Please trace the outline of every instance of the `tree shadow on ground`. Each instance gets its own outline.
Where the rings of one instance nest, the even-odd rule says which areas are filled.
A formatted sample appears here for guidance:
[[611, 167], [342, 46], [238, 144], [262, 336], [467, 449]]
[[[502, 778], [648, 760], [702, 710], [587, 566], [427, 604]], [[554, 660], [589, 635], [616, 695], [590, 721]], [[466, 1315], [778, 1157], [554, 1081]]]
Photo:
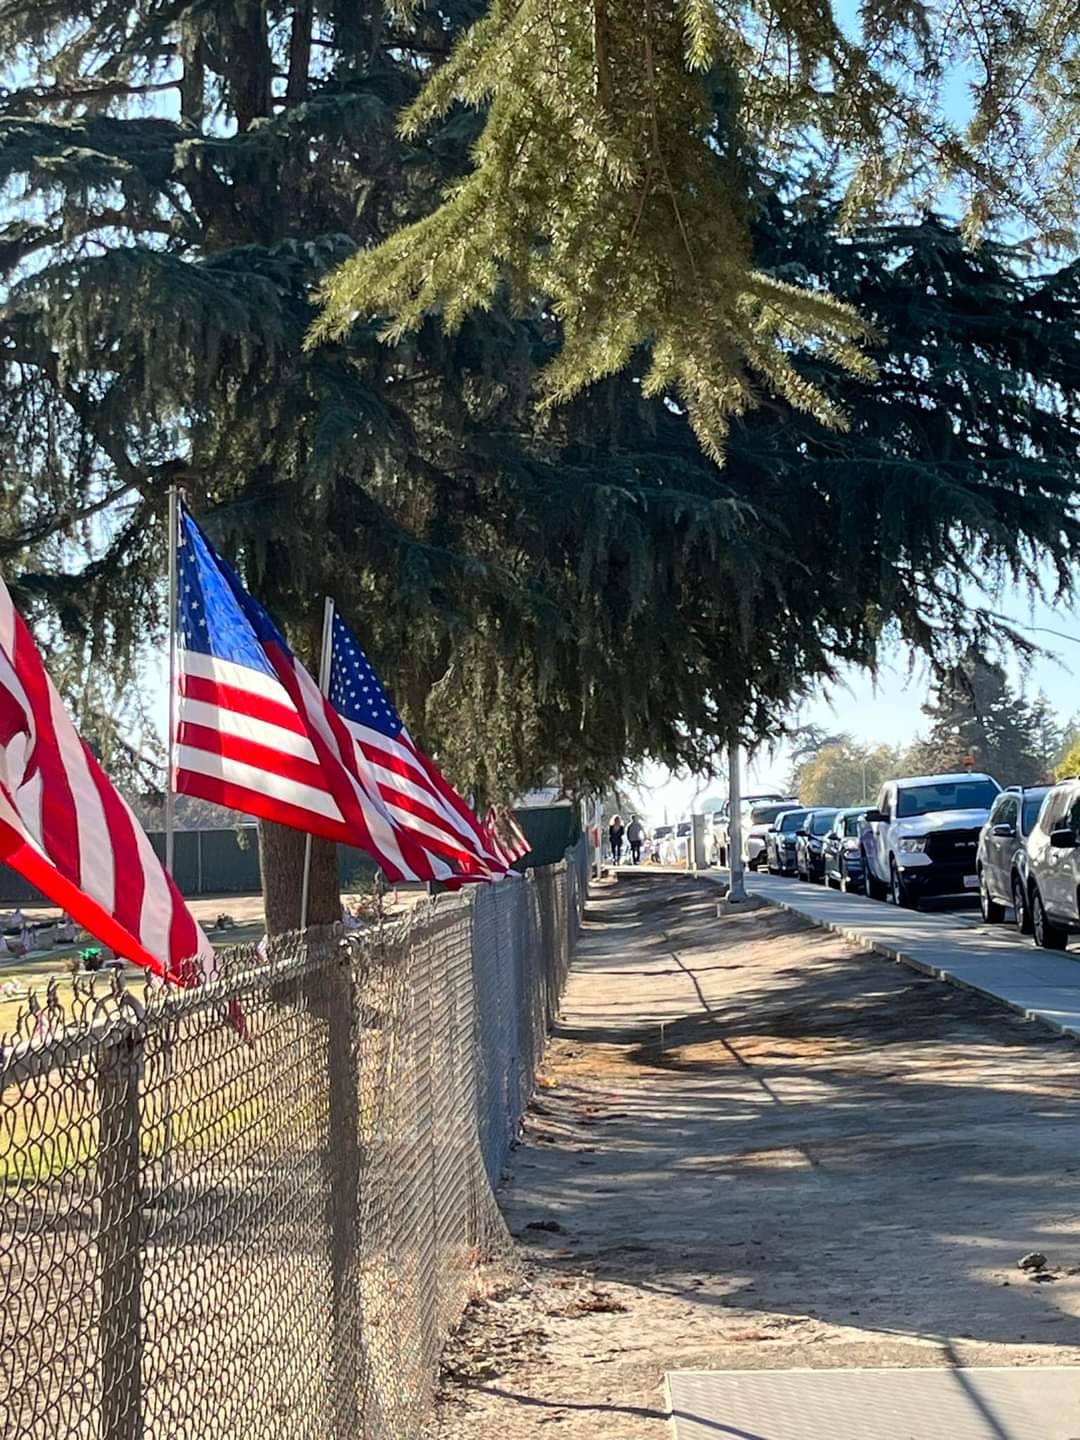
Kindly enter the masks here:
[[[726, 940], [798, 940], [806, 963], [768, 965], [759, 953], [743, 987], [710, 992], [711, 1015], [701, 1011], [687, 973], [683, 1009], [665, 1021], [662, 1045], [654, 1017], [629, 1014], [617, 999], [560, 1021], [551, 1058], [560, 1080], [527, 1117], [526, 1147], [518, 1152], [509, 1218], [520, 1234], [520, 1213], [555, 1215], [564, 1232], [554, 1244], [606, 1280], [629, 1284], [712, 1309], [810, 1317], [886, 1337], [1080, 1346], [1080, 1319], [1054, 1297], [1080, 1293], [1080, 1184], [1080, 1052], [971, 994], [913, 976], [887, 960], [847, 953], [841, 942], [769, 914], [720, 923], [697, 887], [677, 879], [666, 896], [619, 895], [590, 929], [579, 964], [611, 985], [660, 972], [666, 985], [680, 978], [652, 957], [676, 954], [692, 972], [694, 951], [713, 970]], [[1015, 1268], [1024, 1249], [1049, 1253], [1055, 1278], [1037, 1285]], [[603, 938], [630, 916], [641, 923], [614, 958]], [[538, 1243], [531, 1248], [540, 1267], [564, 1265]], [[609, 1057], [591, 1073], [586, 1062], [597, 1042]]]

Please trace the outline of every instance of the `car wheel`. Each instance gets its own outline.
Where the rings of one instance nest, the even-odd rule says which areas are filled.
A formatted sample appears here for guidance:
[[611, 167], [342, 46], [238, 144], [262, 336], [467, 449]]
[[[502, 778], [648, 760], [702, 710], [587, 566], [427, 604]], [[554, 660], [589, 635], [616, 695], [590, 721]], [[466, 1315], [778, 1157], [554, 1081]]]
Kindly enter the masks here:
[[1036, 944], [1040, 947], [1059, 951], [1067, 949], [1068, 937], [1067, 931], [1051, 922], [1047, 917], [1041, 895], [1038, 889], [1034, 888], [1031, 899], [1032, 930]]
[[871, 870], [868, 857], [864, 851], [862, 855], [865, 879], [866, 894], [874, 900], [883, 901], [888, 897], [888, 886], [878, 880]]
[[893, 904], [901, 908], [918, 909], [918, 902], [904, 883], [900, 874], [895, 858], [890, 859], [890, 897]]
[[1003, 923], [1005, 916], [1004, 907], [993, 899], [990, 894], [985, 870], [981, 869], [979, 873], [979, 893], [980, 909], [983, 921], [992, 924], [998, 924]]
[[1012, 883], [1012, 898], [1014, 914], [1014, 922], [1019, 932], [1026, 935], [1031, 933], [1031, 914], [1023, 884], [1018, 876], [1014, 876]]

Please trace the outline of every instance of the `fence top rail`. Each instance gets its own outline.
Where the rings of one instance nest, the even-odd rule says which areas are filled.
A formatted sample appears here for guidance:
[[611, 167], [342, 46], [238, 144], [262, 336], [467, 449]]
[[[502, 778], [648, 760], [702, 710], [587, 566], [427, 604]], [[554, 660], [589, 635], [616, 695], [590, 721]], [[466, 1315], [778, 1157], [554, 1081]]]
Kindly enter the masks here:
[[[137, 990], [118, 971], [102, 978], [76, 979], [74, 991], [75, 1020], [67, 1015], [50, 984], [45, 1007], [32, 1000], [13, 1036], [0, 1036], [0, 1091], [68, 1065], [180, 1019], [216, 1008], [226, 1024], [230, 1003], [299, 979], [320, 966], [357, 963], [425, 935], [436, 936], [473, 903], [475, 886], [462, 892], [437, 894], [408, 913], [362, 931], [346, 933], [341, 926], [311, 927], [306, 934], [294, 932], [274, 938], [267, 953], [254, 945], [233, 947], [219, 952], [220, 978], [192, 989], [177, 989], [150, 977]], [[565, 872], [567, 859], [500, 883], [531, 886], [541, 877]]]

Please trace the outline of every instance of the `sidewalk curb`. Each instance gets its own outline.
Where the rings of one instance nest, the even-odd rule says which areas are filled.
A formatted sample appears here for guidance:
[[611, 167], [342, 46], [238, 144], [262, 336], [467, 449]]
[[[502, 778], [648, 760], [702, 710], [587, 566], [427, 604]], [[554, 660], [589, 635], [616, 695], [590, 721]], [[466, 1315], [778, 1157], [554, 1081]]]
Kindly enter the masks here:
[[978, 995], [1006, 1008], [1030, 1022], [1041, 1026], [1058, 1036], [1080, 1044], [1080, 1037], [1070, 1025], [1055, 1020], [1046, 1012], [1021, 1005], [994, 991], [962, 977], [945, 967], [938, 967], [921, 960], [888, 941], [872, 939], [858, 930], [808, 914], [794, 904], [761, 894], [761, 899], [768, 905], [793, 915], [820, 929], [837, 935], [864, 952], [878, 954], [928, 977]]

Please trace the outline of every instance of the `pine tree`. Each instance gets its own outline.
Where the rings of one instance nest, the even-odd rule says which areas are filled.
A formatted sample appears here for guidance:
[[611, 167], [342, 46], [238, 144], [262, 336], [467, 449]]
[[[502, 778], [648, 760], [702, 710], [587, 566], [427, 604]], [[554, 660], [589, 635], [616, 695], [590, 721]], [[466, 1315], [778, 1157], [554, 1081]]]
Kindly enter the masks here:
[[165, 488], [182, 482], [197, 513], [310, 660], [325, 590], [359, 632], [413, 729], [463, 791], [500, 799], [558, 776], [570, 791], [599, 790], [641, 758], [701, 770], [734, 732], [748, 744], [776, 734], [794, 699], [845, 664], [872, 664], [881, 641], [896, 635], [938, 658], [996, 628], [990, 608], [969, 607], [970, 584], [998, 574], [1033, 581], [1047, 559], [1068, 593], [1076, 566], [1076, 268], [1033, 275], [1027, 256], [990, 243], [973, 252], [940, 220], [841, 233], [842, 204], [786, 175], [743, 189], [758, 265], [780, 284], [813, 283], [865, 314], [880, 332], [879, 385], [824, 349], [790, 357], [798, 374], [851, 422], [839, 432], [759, 376], [763, 405], [732, 424], [725, 468], [703, 452], [685, 410], [641, 389], [650, 357], [637, 348], [624, 368], [539, 417], [531, 400], [538, 371], [561, 351], [558, 318], [503, 291], [449, 335], [432, 319], [388, 346], [361, 323], [335, 343], [305, 350], [318, 288], [341, 258], [374, 247], [429, 211], [433, 192], [469, 173], [469, 148], [484, 120], [458, 108], [416, 142], [401, 141], [394, 120], [477, 12], [472, 0], [419, 14], [411, 30], [376, 7], [218, 0], [181, 10], [60, 0], [46, 9], [7, 11], [0, 36], [12, 72], [0, 102], [0, 174], [28, 198], [1, 226], [0, 563], [42, 636], [61, 632], [89, 666], [122, 678], [162, 623]]
[[1046, 777], [1040, 753], [1037, 723], [1032, 708], [1014, 693], [1001, 666], [972, 650], [938, 679], [932, 698], [922, 708], [931, 725], [926, 739], [914, 746], [905, 761], [910, 771], [921, 773], [958, 772], [971, 760], [974, 769], [990, 773], [1003, 784], [1035, 785]]
[[[642, 369], [645, 393], [668, 394], [686, 407], [703, 447], [719, 456], [731, 417], [745, 412], [756, 382], [822, 418], [839, 418], [827, 389], [815, 386], [793, 361], [793, 347], [821, 347], [856, 374], [866, 374], [858, 314], [823, 292], [809, 274], [793, 286], [756, 261], [744, 174], [750, 156], [814, 152], [820, 174], [849, 169], [844, 214], [878, 218], [898, 199], [925, 207], [945, 186], [963, 195], [967, 231], [981, 232], [995, 212], [1010, 211], [1041, 235], [1058, 240], [1077, 218], [1075, 131], [1080, 107], [1071, 75], [1078, 27], [1074, 12], [1052, 0], [1019, 18], [1009, 0], [939, 11], [924, 5], [783, 5], [751, 0], [492, 0], [403, 116], [402, 131], [412, 139], [462, 105], [485, 117], [471, 169], [432, 211], [374, 249], [351, 257], [323, 288], [328, 310], [317, 334], [343, 334], [357, 316], [388, 316], [391, 337], [418, 327], [436, 310], [450, 331], [505, 286], [520, 307], [540, 301], [561, 320], [564, 342], [543, 376], [547, 399], [557, 401], [624, 367], [639, 347], [649, 352]], [[971, 76], [972, 114], [966, 126], [954, 120], [949, 86], [958, 67]], [[421, 0], [398, 0], [398, 12], [424, 17]]]

